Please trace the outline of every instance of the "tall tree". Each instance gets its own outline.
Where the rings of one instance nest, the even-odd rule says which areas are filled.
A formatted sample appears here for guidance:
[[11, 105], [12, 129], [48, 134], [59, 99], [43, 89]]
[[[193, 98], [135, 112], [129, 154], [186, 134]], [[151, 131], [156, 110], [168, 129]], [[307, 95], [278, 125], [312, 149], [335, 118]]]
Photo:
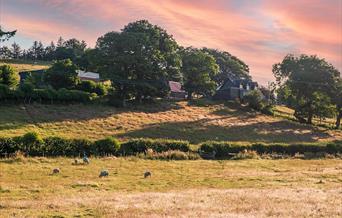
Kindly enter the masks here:
[[276, 78], [278, 85], [287, 90], [288, 94], [287, 95], [292, 97], [292, 106], [295, 110], [295, 115], [298, 120], [305, 121], [312, 124], [312, 120], [315, 114], [319, 113], [318, 109], [324, 107], [318, 107], [316, 102], [323, 102], [327, 105], [328, 99], [317, 101], [318, 98], [322, 98], [324, 96], [331, 96], [332, 94], [334, 85], [340, 76], [340, 72], [330, 64], [323, 59], [321, 59], [316, 56], [311, 56], [303, 55], [296, 57], [293, 55], [287, 55], [280, 64], [279, 62], [273, 66], [273, 73]]
[[45, 58], [43, 59], [48, 60], [54, 60], [55, 56], [56, 47], [53, 41], [51, 41], [50, 45], [45, 48]]
[[180, 60], [174, 60], [180, 57], [177, 52], [178, 46], [171, 36], [166, 33], [166, 31], [145, 21], [138, 21], [129, 24], [124, 28], [122, 32], [110, 32], [99, 38], [97, 42], [96, 49], [98, 53], [97, 63], [99, 67], [99, 71], [102, 72], [104, 77], [110, 79], [117, 92], [118, 97], [122, 100], [134, 97], [138, 101], [148, 97], [165, 96], [168, 90], [167, 80], [172, 79], [180, 78], [179, 74]]
[[182, 53], [182, 58], [183, 62], [182, 71], [184, 75], [184, 88], [188, 93], [188, 99], [192, 99], [193, 94], [209, 95], [213, 94], [216, 87], [215, 81], [213, 79], [217, 74], [219, 70], [219, 66], [216, 63], [214, 57], [200, 50], [191, 48], [186, 48]]
[[248, 65], [238, 58], [230, 54], [229, 52], [221, 51], [215, 49], [203, 48], [202, 51], [211, 55], [215, 58], [215, 60], [219, 67], [219, 72], [212, 78], [216, 83], [218, 86], [223, 84], [225, 80], [231, 76], [232, 75], [237, 78], [243, 78], [250, 79], [251, 77], [249, 74], [249, 69]]
[[34, 41], [32, 46], [31, 47], [28, 52], [29, 52], [29, 55], [31, 59], [36, 60], [42, 60], [44, 56], [45, 52], [44, 50], [45, 50], [43, 45], [42, 42]]
[[57, 41], [57, 47], [63, 47], [64, 43], [64, 39], [60, 36]]
[[11, 56], [15, 59], [21, 58], [20, 57], [22, 53], [20, 46], [16, 43], [14, 42], [11, 46], [11, 54], [12, 54]]

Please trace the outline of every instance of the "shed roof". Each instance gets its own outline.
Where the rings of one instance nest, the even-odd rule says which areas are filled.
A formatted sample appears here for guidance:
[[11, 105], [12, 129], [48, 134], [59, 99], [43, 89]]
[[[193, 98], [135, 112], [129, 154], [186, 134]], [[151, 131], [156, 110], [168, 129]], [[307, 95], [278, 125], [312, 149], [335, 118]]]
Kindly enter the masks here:
[[76, 71], [79, 77], [83, 78], [96, 79], [100, 79], [100, 77], [98, 73], [91, 72], [87, 72], [79, 70]]

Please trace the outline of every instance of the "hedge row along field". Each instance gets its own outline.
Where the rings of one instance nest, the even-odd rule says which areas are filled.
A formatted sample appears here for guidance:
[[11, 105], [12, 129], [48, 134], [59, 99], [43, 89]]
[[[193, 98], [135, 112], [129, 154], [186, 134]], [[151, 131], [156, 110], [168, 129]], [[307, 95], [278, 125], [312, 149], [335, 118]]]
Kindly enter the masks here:
[[[134, 139], [124, 142], [120, 142], [116, 139], [112, 137], [108, 137], [104, 139], [93, 141], [82, 139], [67, 139], [59, 137], [48, 137], [43, 139], [37, 133], [31, 132], [19, 137], [7, 138], [0, 138], [0, 153], [1, 157], [11, 156], [17, 152], [21, 152], [28, 156], [66, 156], [73, 157], [85, 154], [92, 156], [100, 156], [119, 155], [123, 156], [132, 155], [139, 155], [143, 154], [147, 155], [151, 158], [156, 157], [161, 157], [161, 159], [197, 159], [192, 155], [197, 153], [197, 151], [192, 151], [189, 141], [170, 140], [162, 139], [157, 140], [149, 139]], [[260, 154], [274, 154], [289, 155], [302, 154], [307, 152], [314, 153], [322, 153], [335, 155], [342, 153], [342, 141], [338, 141], [330, 142], [324, 145], [304, 144], [267, 144], [257, 143], [249, 145], [243, 145], [226, 142], [209, 141], [200, 144], [198, 151], [202, 156], [214, 153], [214, 157], [218, 159], [230, 158], [235, 154], [242, 152], [251, 151]], [[185, 153], [188, 158], [177, 158], [176, 156], [184, 157]]]

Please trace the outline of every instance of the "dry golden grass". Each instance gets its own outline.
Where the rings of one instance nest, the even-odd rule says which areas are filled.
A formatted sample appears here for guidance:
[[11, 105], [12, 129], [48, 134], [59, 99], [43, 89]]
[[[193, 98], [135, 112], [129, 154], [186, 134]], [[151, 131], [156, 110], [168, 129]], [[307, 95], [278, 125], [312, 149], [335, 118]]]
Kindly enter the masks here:
[[0, 66], [3, 65], [8, 64], [15, 68], [18, 72], [25, 71], [36, 70], [47, 69], [50, 65], [52, 63], [48, 62], [39, 61], [35, 62], [33, 61], [15, 60], [0, 60]]
[[193, 143], [197, 143], [208, 140], [224, 140], [244, 143], [255, 142], [264, 142], [268, 143], [281, 142], [286, 143], [309, 142], [319, 142], [342, 139], [342, 131], [332, 130], [306, 125], [280, 118], [264, 115], [250, 111], [246, 108], [232, 103], [225, 105], [221, 104], [209, 105], [205, 107], [191, 106], [186, 102], [161, 103], [123, 109], [100, 105], [43, 105], [37, 104], [24, 106], [20, 105], [0, 106], [0, 136], [16, 136], [24, 134], [29, 131], [35, 131], [44, 136], [60, 136], [70, 138], [79, 138], [98, 139], [107, 136], [115, 136], [122, 139], [142, 137], [159, 138], [167, 138], [188, 140]]
[[[333, 159], [319, 160], [252, 160], [230, 161], [152, 161], [133, 158], [119, 158], [91, 159], [90, 165], [83, 165], [75, 166], [71, 165], [72, 159], [60, 158], [49, 159], [45, 158], [24, 158], [17, 160], [0, 160], [1, 169], [0, 174], [0, 213], [2, 217], [157, 217], [332, 217], [342, 217], [341, 203], [342, 187], [342, 161]], [[107, 169], [110, 174], [108, 178], [98, 178], [101, 169]], [[146, 180], [142, 177], [146, 169], [152, 171], [152, 177]], [[61, 168], [61, 174], [50, 176], [52, 169], [57, 167]]]

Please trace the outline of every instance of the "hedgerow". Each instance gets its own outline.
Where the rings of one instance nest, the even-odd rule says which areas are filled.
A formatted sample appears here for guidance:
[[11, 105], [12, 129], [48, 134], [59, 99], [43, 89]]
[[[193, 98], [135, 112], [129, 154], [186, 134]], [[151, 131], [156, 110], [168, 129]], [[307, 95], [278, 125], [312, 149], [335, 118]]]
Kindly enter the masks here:
[[[193, 153], [190, 148], [190, 143], [187, 141], [159, 139], [132, 139], [122, 143], [113, 137], [92, 141], [85, 139], [68, 139], [60, 137], [53, 137], [41, 138], [38, 133], [30, 132], [22, 136], [10, 138], [8, 137], [0, 137], [0, 157], [10, 156], [17, 152], [21, 152], [28, 156], [68, 156], [70, 157], [81, 156], [85, 154], [92, 156], [125, 155], [143, 155], [154, 154], [150, 158], [158, 157], [160, 159], [186, 159], [189, 153]], [[229, 142], [209, 141], [201, 144], [199, 150], [200, 155], [210, 154], [214, 154], [214, 158], [220, 159], [233, 157], [240, 153], [255, 152], [259, 155], [268, 154], [278, 154], [286, 156], [293, 156], [297, 154], [304, 154], [308, 153], [317, 154], [332, 154], [330, 155], [342, 154], [342, 141], [338, 141], [330, 142], [324, 145], [308, 144], [272, 144], [256, 143], [249, 145], [243, 145]]]

